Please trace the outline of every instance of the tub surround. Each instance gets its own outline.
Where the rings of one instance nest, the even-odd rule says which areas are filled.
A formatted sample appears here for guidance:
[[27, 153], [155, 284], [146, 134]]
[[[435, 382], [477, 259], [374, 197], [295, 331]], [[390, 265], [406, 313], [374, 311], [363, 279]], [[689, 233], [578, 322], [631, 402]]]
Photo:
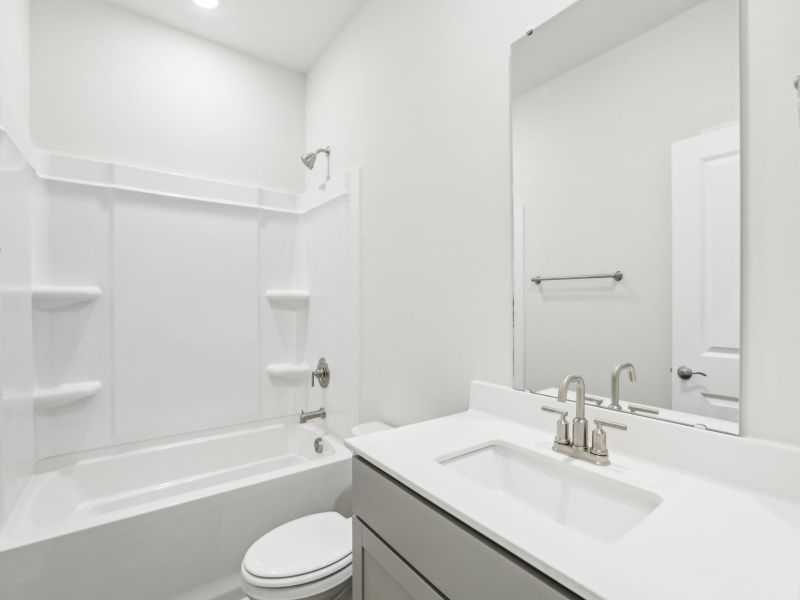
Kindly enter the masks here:
[[[46, 152], [35, 145], [5, 100], [0, 96], [0, 140], [5, 178], [31, 214], [32, 253], [20, 267], [31, 281], [26, 287], [32, 332], [34, 379], [25, 417], [36, 433], [18, 444], [36, 459], [283, 417], [325, 405], [330, 416], [328, 428], [342, 438], [357, 421], [360, 360], [360, 169], [343, 172], [325, 185], [296, 193], [200, 178]], [[335, 370], [337, 385], [324, 392], [308, 388], [309, 363], [325, 355]], [[0, 526], [20, 488], [18, 484], [0, 513]], [[22, 255], [9, 238], [3, 247], [8, 256]]]
[[[438, 507], [577, 594], [589, 599], [690, 598], [797, 598], [800, 591], [800, 483], [784, 474], [800, 471], [800, 450], [793, 447], [719, 434], [623, 414], [615, 415], [614, 420], [627, 424], [629, 430], [608, 432], [611, 465], [604, 468], [562, 457], [552, 451], [555, 417], [540, 410], [543, 405], [564, 408], [553, 399], [476, 381], [471, 387], [470, 408], [466, 412], [389, 431], [347, 440], [347, 445], [359, 456]], [[619, 538], [596, 536], [568, 527], [440, 463], [449, 457], [494, 443], [507, 444], [546, 459], [554, 458], [573, 473], [605, 477], [609, 486], [633, 486], [660, 500], [653, 509]], [[587, 419], [608, 418], [608, 412], [587, 406]], [[592, 512], [588, 518], [601, 521], [607, 516]], [[573, 417], [575, 406], [567, 404]]]

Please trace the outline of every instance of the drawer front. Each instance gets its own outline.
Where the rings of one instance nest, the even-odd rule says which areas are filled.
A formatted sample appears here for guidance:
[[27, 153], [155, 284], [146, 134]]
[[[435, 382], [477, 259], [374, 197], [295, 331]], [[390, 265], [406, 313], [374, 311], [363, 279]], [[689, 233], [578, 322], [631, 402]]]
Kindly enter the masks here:
[[523, 562], [481, 535], [420, 497], [357, 456], [353, 463], [353, 503], [355, 514], [388, 545], [439, 591], [451, 600], [573, 600], [579, 597], [548, 577]]
[[446, 600], [416, 573], [393, 551], [358, 520], [354, 518], [353, 591], [353, 600]]

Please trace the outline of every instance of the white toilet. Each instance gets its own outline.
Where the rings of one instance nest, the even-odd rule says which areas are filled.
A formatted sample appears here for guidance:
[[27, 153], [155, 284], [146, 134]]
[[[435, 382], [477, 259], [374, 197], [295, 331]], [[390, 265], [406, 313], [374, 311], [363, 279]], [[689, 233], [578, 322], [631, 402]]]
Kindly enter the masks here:
[[[336, 512], [326, 512], [309, 515], [286, 523], [265, 534], [248, 549], [241, 566], [242, 589], [251, 600], [339, 600], [349, 596], [352, 571], [352, 518], [347, 518]], [[355, 426], [352, 431], [353, 436], [389, 429], [386, 424], [374, 422]]]

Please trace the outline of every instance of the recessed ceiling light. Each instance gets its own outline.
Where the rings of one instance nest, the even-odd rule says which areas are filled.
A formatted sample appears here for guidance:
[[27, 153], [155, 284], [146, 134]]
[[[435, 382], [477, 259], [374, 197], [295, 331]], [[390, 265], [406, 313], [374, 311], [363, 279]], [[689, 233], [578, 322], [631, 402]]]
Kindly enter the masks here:
[[210, 10], [219, 7], [219, 0], [193, 0], [194, 4], [202, 8]]

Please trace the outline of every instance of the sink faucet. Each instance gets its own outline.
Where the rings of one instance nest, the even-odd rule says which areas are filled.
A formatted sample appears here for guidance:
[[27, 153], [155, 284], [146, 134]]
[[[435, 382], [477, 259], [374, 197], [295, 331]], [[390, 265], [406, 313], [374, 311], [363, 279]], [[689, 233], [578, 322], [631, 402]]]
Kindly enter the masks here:
[[601, 419], [594, 419], [595, 427], [592, 433], [592, 445], [588, 448], [587, 422], [585, 415], [585, 381], [580, 375], [572, 374], [564, 378], [559, 387], [558, 401], [566, 403], [568, 391], [574, 382], [576, 389], [576, 415], [573, 421], [573, 438], [571, 442], [569, 432], [568, 411], [546, 406], [540, 407], [544, 411], [561, 415], [556, 425], [556, 435], [553, 445], [553, 450], [571, 457], [603, 466], [610, 464], [606, 442], [606, 433], [604, 426], [627, 431], [627, 425]]
[[624, 371], [628, 371], [630, 381], [632, 382], [636, 381], [636, 372], [633, 364], [626, 362], [617, 364], [612, 370], [611, 383], [611, 403], [609, 408], [615, 410], [622, 410], [622, 407], [620, 403], [620, 390], [619, 392], [620, 377]]
[[558, 400], [560, 402], [566, 403], [569, 389], [574, 382], [576, 389], [576, 415], [573, 421], [573, 440], [572, 445], [577, 448], [585, 449], [588, 443], [587, 426], [587, 422], [585, 418], [585, 381], [580, 375], [574, 374], [570, 374], [563, 379], [559, 387]]

